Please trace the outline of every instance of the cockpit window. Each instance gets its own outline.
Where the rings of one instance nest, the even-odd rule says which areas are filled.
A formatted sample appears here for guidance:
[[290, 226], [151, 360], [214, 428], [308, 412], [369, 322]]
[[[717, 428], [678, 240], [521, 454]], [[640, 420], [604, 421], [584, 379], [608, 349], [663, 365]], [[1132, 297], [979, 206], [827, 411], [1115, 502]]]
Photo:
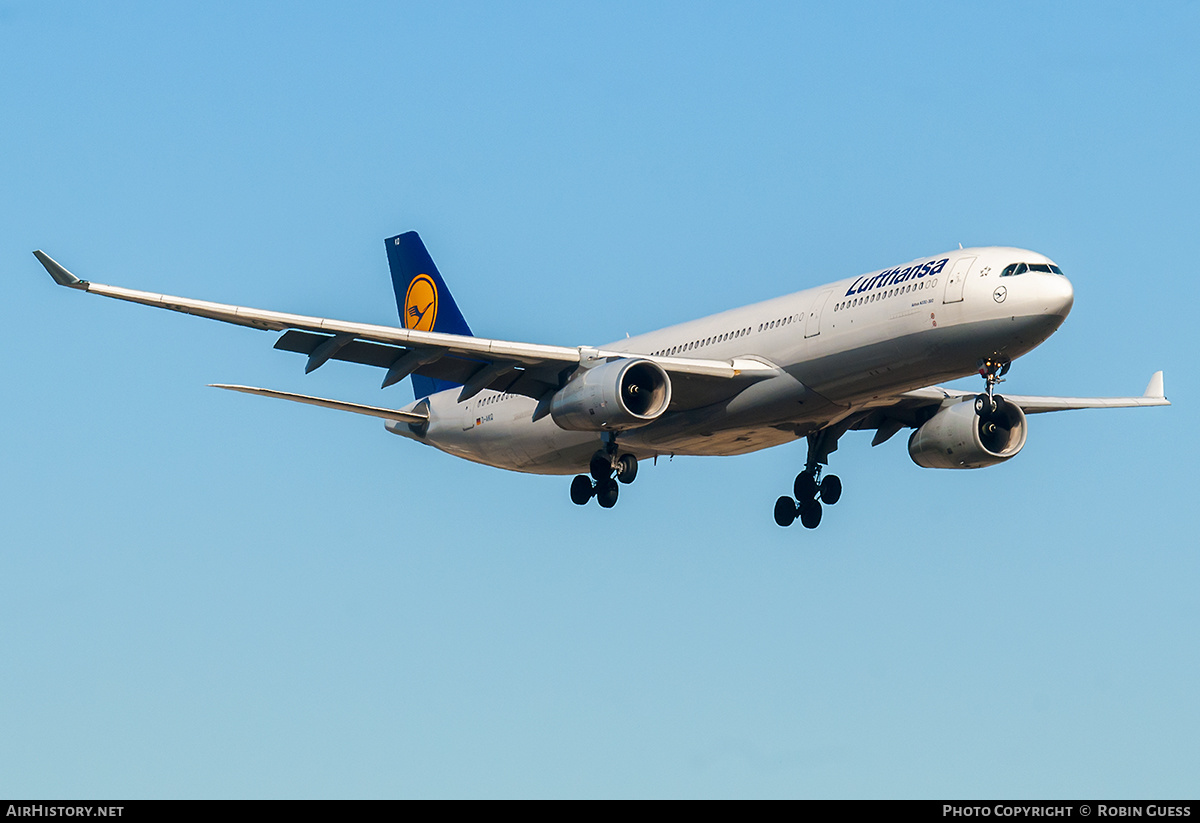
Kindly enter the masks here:
[[1006, 277], [1019, 275], [1030, 271], [1034, 272], [1051, 273], [1062, 275], [1062, 270], [1057, 265], [1034, 263], [1036, 264], [1014, 263], [1006, 267], [1001, 273], [1000, 277]]

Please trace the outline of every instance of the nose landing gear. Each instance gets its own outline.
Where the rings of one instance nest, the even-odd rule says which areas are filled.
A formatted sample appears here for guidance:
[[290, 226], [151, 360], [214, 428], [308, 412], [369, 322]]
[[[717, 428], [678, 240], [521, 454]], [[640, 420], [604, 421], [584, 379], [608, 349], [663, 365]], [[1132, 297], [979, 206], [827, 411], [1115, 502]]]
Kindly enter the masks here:
[[976, 396], [974, 406], [976, 414], [981, 418], [986, 421], [996, 413], [999, 407], [999, 398], [995, 394], [995, 388], [999, 383], [1004, 382], [1003, 377], [1009, 370], [1011, 366], [1011, 358], [998, 354], [994, 354], [979, 361], [979, 373], [986, 381], [986, 391]]
[[573, 502], [578, 505], [584, 505], [594, 496], [601, 508], [612, 508], [617, 502], [619, 491], [619, 484], [631, 484], [637, 476], [638, 460], [634, 455], [627, 453], [618, 455], [615, 439], [607, 439], [605, 448], [597, 451], [592, 457], [589, 464], [589, 475], [578, 475], [573, 478], [570, 489], [570, 495]]

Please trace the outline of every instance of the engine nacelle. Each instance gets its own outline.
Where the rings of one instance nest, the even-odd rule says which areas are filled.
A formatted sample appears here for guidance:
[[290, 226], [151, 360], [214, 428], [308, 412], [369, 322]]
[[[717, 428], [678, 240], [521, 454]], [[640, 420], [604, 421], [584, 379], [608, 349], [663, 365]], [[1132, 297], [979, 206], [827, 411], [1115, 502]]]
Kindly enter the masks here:
[[911, 458], [917, 465], [928, 468], [980, 468], [998, 464], [1015, 456], [1024, 446], [1027, 436], [1027, 424], [1024, 412], [1015, 404], [996, 395], [997, 411], [985, 420], [976, 414], [973, 402], [962, 402], [942, 409], [913, 433], [909, 439], [908, 448]]
[[650, 423], [667, 409], [671, 398], [671, 386], [669, 376], [661, 367], [651, 361], [638, 359], [621, 359], [586, 369], [580, 369], [551, 400], [550, 413], [556, 424], [563, 429], [579, 431], [615, 431], [634, 428]]

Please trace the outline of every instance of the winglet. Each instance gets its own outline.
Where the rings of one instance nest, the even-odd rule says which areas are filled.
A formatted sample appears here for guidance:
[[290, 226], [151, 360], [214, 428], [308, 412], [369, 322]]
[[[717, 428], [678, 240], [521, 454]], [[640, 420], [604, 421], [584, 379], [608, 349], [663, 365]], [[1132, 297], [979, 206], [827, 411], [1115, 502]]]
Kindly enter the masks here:
[[1165, 398], [1163, 372], [1160, 370], [1153, 374], [1148, 384], [1144, 394], [1145, 397], [1154, 398]]
[[79, 279], [50, 257], [40, 250], [32, 252], [57, 284], [73, 288], [86, 290], [89, 285], [87, 281]]

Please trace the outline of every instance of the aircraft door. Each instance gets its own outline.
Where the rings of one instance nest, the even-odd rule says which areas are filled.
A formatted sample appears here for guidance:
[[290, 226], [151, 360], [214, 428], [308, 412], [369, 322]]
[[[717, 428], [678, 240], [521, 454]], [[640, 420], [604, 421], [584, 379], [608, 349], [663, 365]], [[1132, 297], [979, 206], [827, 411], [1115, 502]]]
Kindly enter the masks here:
[[819, 295], [809, 309], [807, 314], [805, 326], [805, 339], [815, 337], [821, 333], [822, 317], [825, 313], [824, 309], [833, 291], [827, 290]]
[[976, 257], [963, 257], [956, 261], [947, 279], [943, 303], [947, 304], [962, 301], [965, 282]]

